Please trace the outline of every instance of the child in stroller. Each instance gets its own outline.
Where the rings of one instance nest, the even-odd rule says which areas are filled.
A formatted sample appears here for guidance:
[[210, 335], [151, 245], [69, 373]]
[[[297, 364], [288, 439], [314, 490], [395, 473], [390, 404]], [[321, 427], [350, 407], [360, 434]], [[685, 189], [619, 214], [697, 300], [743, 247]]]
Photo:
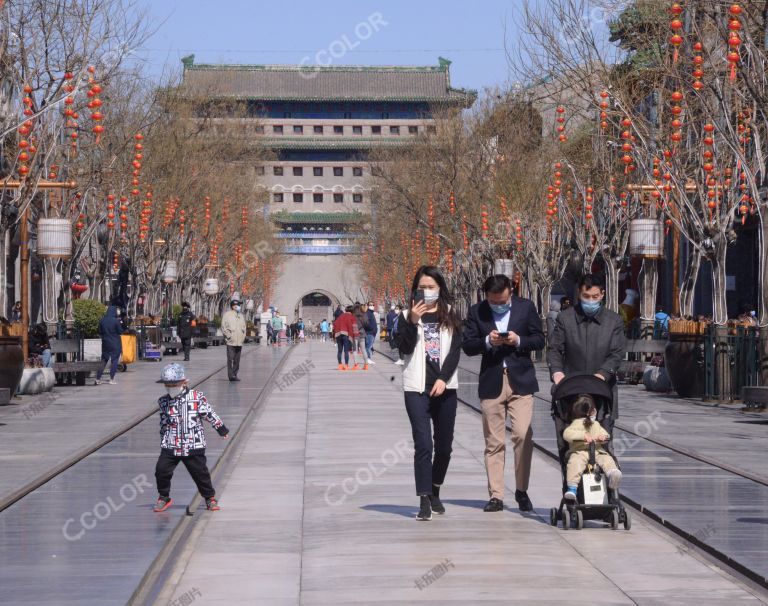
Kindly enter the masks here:
[[615, 530], [621, 522], [628, 531], [631, 526], [630, 512], [625, 509], [619, 497], [618, 489], [621, 473], [613, 452], [611, 440], [615, 420], [613, 414], [614, 406], [612, 386], [600, 378], [590, 374], [575, 374], [567, 377], [552, 388], [552, 417], [555, 423], [559, 460], [561, 468], [563, 497], [559, 506], [550, 510], [550, 522], [555, 527], [562, 520], [563, 529], [569, 529], [573, 520], [577, 529], [582, 529], [585, 520], [600, 520], [609, 523]]
[[567, 454], [567, 471], [566, 475], [567, 489], [563, 497], [576, 501], [578, 488], [583, 473], [588, 467], [590, 460], [590, 444], [594, 442], [596, 449], [594, 456], [596, 463], [607, 476], [609, 489], [617, 490], [622, 475], [612, 456], [604, 448], [597, 446], [610, 440], [610, 436], [595, 418], [597, 413], [594, 399], [588, 394], [580, 394], [572, 404], [569, 417], [570, 424], [563, 433], [563, 438], [570, 445]]

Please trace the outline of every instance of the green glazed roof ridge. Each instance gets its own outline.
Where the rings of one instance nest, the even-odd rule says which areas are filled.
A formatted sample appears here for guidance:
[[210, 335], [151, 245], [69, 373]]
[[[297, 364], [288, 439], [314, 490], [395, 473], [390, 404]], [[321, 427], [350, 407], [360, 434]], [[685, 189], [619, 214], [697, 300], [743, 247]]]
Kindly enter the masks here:
[[374, 72], [378, 71], [387, 72], [395, 71], [430, 72], [448, 72], [448, 66], [388, 65], [339, 65], [335, 66], [280, 64], [192, 64], [184, 67], [188, 70], [239, 71], [269, 71], [304, 72], [308, 71], [317, 72], [330, 72], [363, 71]]
[[321, 102], [342, 101], [387, 101], [410, 102], [419, 101], [442, 102], [457, 100], [467, 97], [477, 97], [477, 91], [470, 90], [466, 91], [459, 89], [449, 89], [449, 96], [423, 96], [411, 95], [405, 96], [401, 95], [392, 97], [371, 95], [365, 96], [346, 96], [328, 95], [318, 96], [296, 95], [266, 94], [261, 95], [245, 94], [209, 94], [197, 93], [208, 98], [224, 99], [229, 98], [243, 100], [274, 100], [297, 101], [317, 101]]

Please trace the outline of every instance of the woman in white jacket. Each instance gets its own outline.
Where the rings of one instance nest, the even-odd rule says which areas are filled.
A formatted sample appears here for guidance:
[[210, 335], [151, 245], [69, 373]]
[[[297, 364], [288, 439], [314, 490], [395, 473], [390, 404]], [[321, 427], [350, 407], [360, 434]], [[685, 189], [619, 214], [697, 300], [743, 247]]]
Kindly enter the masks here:
[[[443, 514], [445, 510], [439, 498], [440, 488], [445, 478], [451, 455], [457, 404], [458, 379], [457, 374], [461, 343], [461, 323], [451, 308], [451, 298], [444, 279], [435, 266], [421, 266], [417, 272], [412, 283], [411, 307], [403, 312], [397, 322], [397, 337], [400, 353], [404, 357], [403, 378], [405, 404], [411, 424], [414, 442], [414, 468], [417, 494], [420, 498], [420, 508], [417, 520], [430, 520], [433, 512]], [[423, 291], [423, 300], [414, 300], [417, 291]]]

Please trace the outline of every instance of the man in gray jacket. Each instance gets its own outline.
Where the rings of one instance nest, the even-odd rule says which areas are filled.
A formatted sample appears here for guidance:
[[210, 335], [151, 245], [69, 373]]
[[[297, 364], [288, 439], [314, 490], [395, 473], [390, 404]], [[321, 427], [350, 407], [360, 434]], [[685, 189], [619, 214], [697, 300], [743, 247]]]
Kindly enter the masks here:
[[547, 353], [547, 360], [553, 382], [557, 384], [564, 378], [573, 374], [590, 373], [606, 381], [614, 388], [614, 398], [613, 418], [618, 417], [618, 410], [616, 376], [624, 354], [626, 343], [623, 320], [618, 314], [605, 308], [602, 303], [605, 295], [604, 283], [597, 277], [587, 273], [579, 282], [579, 300], [576, 305], [560, 313], [557, 318]]
[[239, 381], [238, 375], [242, 346], [244, 342], [246, 333], [246, 324], [244, 315], [241, 312], [241, 302], [238, 296], [233, 296], [230, 303], [231, 309], [224, 313], [221, 324], [222, 332], [224, 336], [227, 349], [227, 361], [228, 377], [230, 381]]

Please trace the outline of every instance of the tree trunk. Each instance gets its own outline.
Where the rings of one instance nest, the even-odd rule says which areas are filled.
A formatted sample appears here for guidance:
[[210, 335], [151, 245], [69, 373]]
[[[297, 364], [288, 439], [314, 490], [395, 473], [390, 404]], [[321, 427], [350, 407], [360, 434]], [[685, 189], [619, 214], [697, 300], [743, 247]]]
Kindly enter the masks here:
[[3, 253], [0, 259], [0, 315], [5, 317], [8, 312], [8, 295], [7, 284], [8, 276], [7, 263], [9, 252], [9, 235], [8, 230], [2, 229], [0, 232], [0, 242], [2, 243]]
[[711, 260], [713, 276], [713, 322], [717, 325], [725, 325], [728, 319], [727, 308], [726, 285], [726, 267], [727, 245], [724, 243], [719, 245], [716, 250], [715, 255]]
[[640, 310], [641, 334], [645, 334], [645, 329], [648, 327], [652, 328], [654, 320], [657, 290], [658, 284], [658, 260], [645, 258], [643, 261], [642, 269], [639, 280], [640, 292]]
[[692, 248], [688, 258], [688, 262], [686, 265], [682, 285], [680, 289], [679, 300], [680, 313], [682, 317], [693, 317], [694, 296], [695, 288], [701, 263], [702, 255], [698, 248]]
[[56, 273], [57, 259], [45, 258], [43, 262], [42, 293], [42, 311], [43, 321], [47, 325], [49, 333], [54, 332], [58, 317], [58, 300], [59, 290], [57, 287]]
[[[759, 272], [760, 278], [759, 282], [758, 313], [759, 324], [760, 328], [768, 326], [768, 217], [761, 213], [761, 221], [759, 243]], [[766, 333], [765, 328], [760, 333]], [[764, 382], [763, 385], [768, 384]]]
[[619, 307], [619, 266], [608, 256], [604, 256], [604, 263], [606, 270], [606, 308], [610, 310], [618, 313]]
[[541, 288], [541, 304], [540, 315], [543, 319], [546, 318], [550, 310], [550, 306], [551, 294], [553, 286], [550, 282]]

